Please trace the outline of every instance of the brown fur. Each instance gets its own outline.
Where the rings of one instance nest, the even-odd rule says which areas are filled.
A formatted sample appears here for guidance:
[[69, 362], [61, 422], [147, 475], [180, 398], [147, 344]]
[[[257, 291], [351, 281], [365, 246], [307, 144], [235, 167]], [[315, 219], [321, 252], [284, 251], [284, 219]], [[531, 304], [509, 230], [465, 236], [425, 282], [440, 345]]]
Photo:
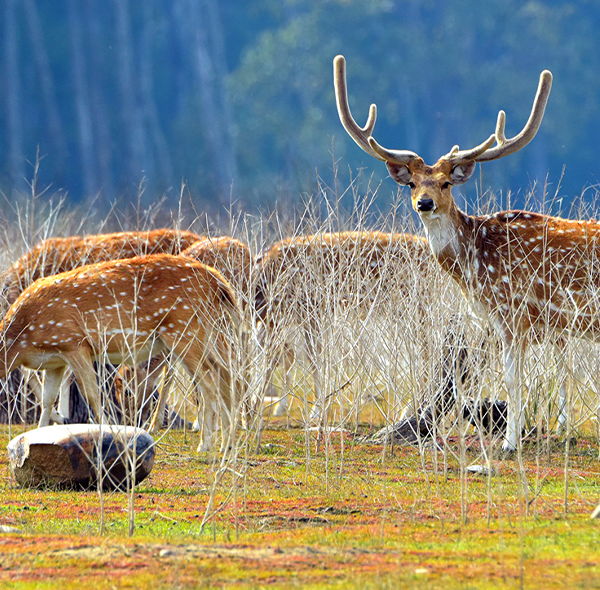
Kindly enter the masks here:
[[121, 259], [150, 254], [166, 253], [177, 254], [201, 238], [193, 232], [168, 229], [157, 229], [157, 230], [134, 232], [123, 232], [85, 236], [74, 236], [63, 238], [50, 238], [38, 244], [16, 261], [8, 270], [3, 273], [2, 290], [9, 304], [13, 303], [21, 292], [37, 279], [68, 271], [86, 264]]
[[181, 252], [182, 256], [194, 259], [207, 265], [218, 269], [234, 288], [241, 297], [248, 295], [253, 263], [252, 255], [248, 246], [240, 240], [227, 236], [221, 236], [216, 238], [208, 237], [199, 239], [190, 246]]
[[68, 364], [72, 370], [98, 418], [103, 415], [91, 363], [96, 358], [107, 358], [114, 362], [140, 362], [151, 355], [171, 350], [183, 363], [190, 374], [197, 379], [197, 371], [218, 367], [222, 377], [220, 402], [229, 409], [231, 382], [228, 365], [230, 347], [222, 332], [225, 325], [239, 326], [240, 319], [235, 296], [231, 287], [218, 271], [192, 260], [165, 254], [157, 254], [90, 265], [37, 281], [20, 295], [0, 323], [0, 378], [20, 366], [47, 371], [46, 378], [49, 390], [44, 392], [42, 416], [46, 420], [58, 393], [54, 386]]
[[[191, 246], [182, 251], [181, 256], [192, 259], [217, 269], [227, 280], [234, 290], [240, 304], [244, 306], [249, 294], [249, 286], [251, 269], [253, 262], [249, 247], [238, 239], [227, 236], [212, 238], [207, 237], [198, 240]], [[145, 365], [137, 368], [137, 375], [134, 381], [130, 367], [122, 367], [119, 371], [119, 378], [116, 384], [117, 396], [129, 407], [142, 407], [146, 406], [145, 400], [149, 400], [162, 373], [166, 359], [161, 355], [152, 361], [150, 366]], [[149, 426], [151, 431], [157, 430], [162, 423], [169, 389], [164, 385], [160, 392], [152, 420]], [[122, 384], [127, 381], [132, 382], [136, 381], [140, 385], [137, 389], [137, 396], [135, 400], [131, 400], [122, 388]]]

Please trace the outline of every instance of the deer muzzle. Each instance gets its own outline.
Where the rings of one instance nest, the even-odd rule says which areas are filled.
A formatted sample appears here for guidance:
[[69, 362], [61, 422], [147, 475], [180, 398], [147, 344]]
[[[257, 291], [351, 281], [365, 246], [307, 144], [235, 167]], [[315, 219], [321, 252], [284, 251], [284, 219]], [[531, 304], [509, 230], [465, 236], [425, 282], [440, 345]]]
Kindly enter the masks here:
[[425, 212], [436, 211], [437, 207], [433, 199], [426, 197], [422, 198], [419, 198], [416, 204], [416, 210], [419, 212]]

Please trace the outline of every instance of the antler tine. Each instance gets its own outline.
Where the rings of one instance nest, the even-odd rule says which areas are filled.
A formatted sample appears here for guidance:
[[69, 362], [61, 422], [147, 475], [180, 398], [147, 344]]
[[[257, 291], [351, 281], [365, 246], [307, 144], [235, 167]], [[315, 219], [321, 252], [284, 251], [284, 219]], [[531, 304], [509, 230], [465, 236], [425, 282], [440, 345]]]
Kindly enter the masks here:
[[383, 159], [373, 151], [368, 144], [368, 137], [372, 134], [376, 120], [377, 112], [377, 108], [375, 104], [371, 104], [368, 119], [364, 128], [361, 128], [354, 119], [351, 113], [348, 100], [346, 76], [346, 65], [345, 58], [341, 55], [334, 57], [334, 84], [338, 113], [343, 126], [352, 139], [366, 152], [378, 159]]
[[469, 150], [459, 151], [458, 145], [455, 145], [449, 153], [444, 158], [454, 164], [470, 161], [478, 161], [482, 154], [486, 153], [497, 140], [496, 134], [492, 134], [488, 139], [478, 146]]
[[506, 116], [503, 110], [499, 112], [496, 129], [496, 133], [497, 145], [473, 159], [479, 162], [494, 160], [516, 152], [528, 144], [535, 136], [541, 124], [552, 85], [552, 75], [550, 71], [544, 70], [541, 74], [537, 91], [529, 118], [521, 132], [512, 138], [507, 139], [505, 135], [505, 126]]
[[407, 164], [419, 156], [415, 153], [407, 150], [389, 150], [383, 147], [371, 136], [367, 139], [372, 150], [376, 154], [378, 158], [390, 163], [393, 163], [401, 165]]
[[370, 104], [369, 115], [365, 127], [360, 127], [353, 118], [349, 107], [347, 89], [345, 59], [341, 54], [334, 58], [334, 84], [338, 113], [343, 126], [352, 139], [367, 153], [379, 160], [404, 164], [419, 156], [413, 152], [405, 151], [391, 151], [381, 147], [372, 137], [377, 115], [377, 108], [375, 104]]

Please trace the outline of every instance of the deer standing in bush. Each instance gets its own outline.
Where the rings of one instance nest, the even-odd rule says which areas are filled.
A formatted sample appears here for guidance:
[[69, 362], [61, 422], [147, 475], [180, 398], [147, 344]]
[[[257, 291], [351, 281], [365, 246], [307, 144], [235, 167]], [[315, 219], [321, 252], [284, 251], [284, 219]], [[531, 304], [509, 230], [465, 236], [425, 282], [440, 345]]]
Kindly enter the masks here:
[[[265, 327], [264, 342], [271, 355], [268, 370], [273, 371], [278, 361], [283, 360], [285, 376], [290, 371], [294, 355], [293, 343], [299, 335], [306, 349], [314, 384], [316, 401], [309, 416], [314, 420], [325, 419], [328, 405], [323, 389], [321, 369], [323, 362], [323, 333], [338, 316], [352, 329], [350, 339], [358, 339], [368, 318], [382, 319], [392, 312], [401, 316], [409, 332], [420, 324], [422, 310], [414, 308], [404, 315], [392, 304], [394, 300], [406, 306], [408, 302], [415, 303], [418, 308], [428, 303], [433, 282], [437, 273], [425, 239], [409, 234], [358, 231], [350, 231], [291, 237], [275, 243], [256, 259], [256, 282], [254, 302], [257, 314]], [[279, 416], [287, 410], [289, 395], [285, 390], [276, 411]]]
[[[147, 231], [134, 231], [84, 236], [73, 236], [61, 238], [49, 238], [38, 244], [22, 256], [8, 269], [1, 274], [2, 292], [3, 297], [0, 303], [5, 311], [29, 285], [38, 279], [74, 269], [87, 264], [129, 258], [142, 255], [162, 253], [177, 254], [201, 238], [193, 232], [166, 228]], [[59, 412], [52, 410], [51, 420], [62, 424], [70, 415], [69, 403], [69, 392], [63, 390], [60, 397]], [[27, 375], [26, 384], [31, 387], [41, 401], [42, 386], [34, 373]], [[143, 405], [148, 406], [147, 399]]]
[[[250, 291], [250, 285], [253, 260], [249, 247], [243, 242], [230, 236], [206, 237], [199, 239], [180, 253], [182, 257], [194, 260], [215, 268], [222, 274], [231, 286], [240, 305], [242, 312], [246, 306]], [[136, 379], [138, 383], [145, 383], [145, 389], [152, 391], [165, 366], [166, 358], [162, 355], [153, 359], [149, 366], [139, 366], [136, 370]], [[149, 426], [150, 432], [157, 431], [162, 424], [166, 402], [170, 388], [168, 378], [163, 385]], [[125, 371], [121, 371], [121, 376], [131, 380], [131, 375], [125, 376]], [[199, 428], [200, 415], [193, 428]], [[149, 394], [146, 390], [143, 395], [147, 398]], [[199, 409], [202, 404], [198, 403]]]
[[[344, 57], [338, 55], [334, 60], [334, 83], [339, 116], [346, 131], [366, 153], [386, 163], [390, 175], [398, 184], [410, 186], [413, 207], [422, 221], [431, 250], [442, 268], [457, 282], [476, 314], [493, 325], [503, 341], [504, 373], [509, 396], [507, 429], [503, 446], [504, 450], [514, 450], [519, 442], [523, 427], [521, 370], [526, 349], [529, 343], [547, 334], [548, 330], [600, 339], [600, 310], [598, 264], [600, 253], [600, 222], [569, 220], [520, 210], [506, 211], [491, 215], [469, 216], [457, 207], [451, 193], [452, 186], [464, 184], [472, 175], [478, 162], [491, 161], [517, 152], [533, 139], [542, 121], [553, 78], [549, 71], [542, 72], [537, 92], [529, 119], [520, 133], [509, 140], [505, 135], [505, 112], [499, 112], [495, 134], [474, 149], [460, 150], [457, 146], [430, 167], [414, 152], [382, 148], [373, 137], [377, 108], [372, 104], [366, 126], [360, 127], [352, 117], [348, 103]], [[565, 422], [565, 390], [563, 382], [559, 404], [561, 425]]]
[[231, 287], [218, 271], [189, 259], [164, 253], [94, 264], [39, 280], [25, 290], [12, 305], [0, 323], [0, 379], [19, 367], [45, 371], [40, 424], [47, 424], [66, 368], [71, 369], [86, 399], [101, 423], [107, 421], [100, 399], [93, 360], [136, 364], [162, 353], [170, 353], [180, 360], [197, 387], [208, 370], [218, 373], [219, 393], [209, 400], [209, 388], [203, 391], [205, 402], [199, 451], [210, 449], [214, 443], [218, 410], [224, 423], [222, 448], [229, 443], [234, 425], [235, 392], [231, 371], [232, 345], [241, 322], [235, 295]]

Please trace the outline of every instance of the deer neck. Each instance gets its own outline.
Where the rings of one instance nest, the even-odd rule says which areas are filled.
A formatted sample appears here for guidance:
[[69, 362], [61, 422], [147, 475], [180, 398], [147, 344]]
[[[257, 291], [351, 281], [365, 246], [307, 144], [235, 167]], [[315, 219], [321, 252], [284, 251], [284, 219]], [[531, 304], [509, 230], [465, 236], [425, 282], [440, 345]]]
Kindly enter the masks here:
[[444, 270], [450, 273], [463, 289], [469, 285], [474, 274], [473, 263], [473, 243], [474, 225], [472, 219], [454, 205], [445, 213], [437, 213], [433, 215], [422, 215], [421, 217], [429, 244], [432, 252]]

